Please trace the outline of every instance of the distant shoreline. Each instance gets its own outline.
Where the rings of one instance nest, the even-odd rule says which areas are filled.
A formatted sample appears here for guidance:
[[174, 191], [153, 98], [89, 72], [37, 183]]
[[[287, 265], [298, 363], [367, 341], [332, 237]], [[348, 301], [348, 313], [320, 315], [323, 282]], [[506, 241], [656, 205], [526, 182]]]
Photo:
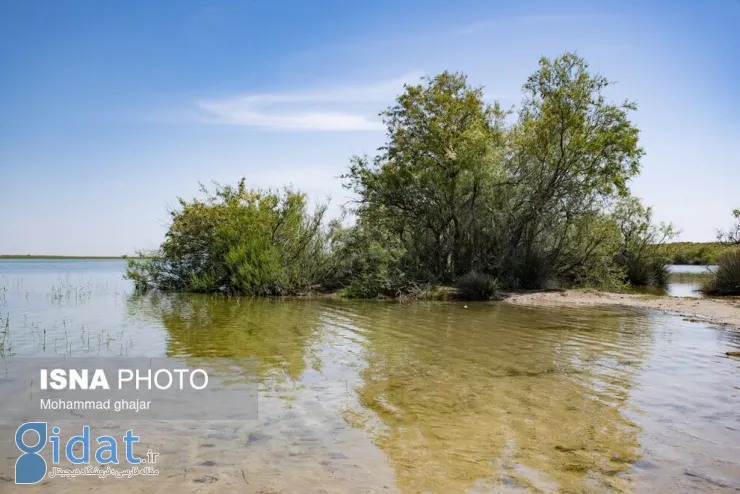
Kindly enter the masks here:
[[144, 257], [132, 256], [79, 256], [57, 255], [0, 255], [0, 260], [12, 260], [16, 259], [27, 260], [116, 260], [139, 259], [145, 259]]

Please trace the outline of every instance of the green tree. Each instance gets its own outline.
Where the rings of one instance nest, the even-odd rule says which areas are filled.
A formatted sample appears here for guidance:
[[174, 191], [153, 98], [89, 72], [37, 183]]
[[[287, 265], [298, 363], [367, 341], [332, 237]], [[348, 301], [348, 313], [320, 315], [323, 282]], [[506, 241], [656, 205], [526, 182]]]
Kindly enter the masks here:
[[627, 280], [631, 285], [663, 285], [668, 282], [667, 259], [663, 253], [662, 244], [679, 234], [671, 224], [655, 224], [652, 219], [652, 208], [644, 206], [638, 198], [628, 197], [618, 201], [613, 214], [620, 236], [620, 246], [616, 256], [617, 265], [624, 267]]
[[[243, 181], [236, 186], [218, 187], [202, 200], [182, 201], [159, 252], [151, 260], [132, 260], [128, 276], [141, 287], [210, 292], [215, 291], [259, 295], [288, 294], [316, 288], [345, 290], [350, 295], [363, 297], [404, 295], [428, 284], [469, 281], [492, 292], [494, 288], [540, 288], [549, 284], [586, 285], [659, 282], [666, 276], [656, 245], [672, 233], [671, 228], [652, 224], [652, 211], [630, 196], [629, 182], [640, 170], [639, 132], [628, 117], [637, 108], [632, 102], [613, 103], [604, 96], [612, 82], [590, 71], [585, 60], [568, 52], [555, 59], [541, 58], [538, 69], [523, 85], [524, 98], [514, 120], [496, 104], [486, 104], [481, 88], [470, 85], [463, 74], [446, 72], [405, 88], [394, 104], [381, 113], [387, 129], [387, 140], [374, 157], [353, 157], [343, 183], [356, 194], [356, 224], [345, 228], [338, 219], [323, 227], [324, 207], [309, 215], [306, 196], [289, 190], [278, 192], [247, 189]], [[739, 235], [732, 231], [725, 236], [736, 241]]]
[[411, 255], [424, 260], [428, 278], [447, 282], [469, 269], [479, 227], [475, 222], [481, 212], [482, 196], [493, 172], [494, 148], [500, 144], [503, 133], [503, 114], [499, 108], [485, 104], [481, 88], [470, 87], [464, 75], [445, 72], [435, 77], [425, 79], [423, 84], [407, 86], [395, 105], [381, 113], [388, 128], [388, 141], [376, 158], [354, 157], [345, 177], [345, 185], [356, 192], [359, 198], [359, 215], [381, 223], [396, 235]]
[[[640, 171], [640, 161], [643, 151], [638, 144], [638, 130], [628, 119], [629, 113], [636, 109], [634, 103], [626, 101], [620, 104], [608, 102], [603, 93], [612, 83], [603, 76], [589, 72], [587, 63], [575, 54], [567, 53], [553, 60], [541, 58], [539, 70], [532, 75], [524, 85], [525, 98], [517, 122], [508, 133], [506, 160], [506, 187], [499, 189], [501, 196], [493, 212], [496, 233], [503, 242], [491, 253], [501, 257], [493, 260], [500, 272], [516, 273], [528, 266], [542, 266], [548, 276], [567, 277], [579, 264], [588, 263], [591, 255], [597, 252], [605, 238], [589, 235], [590, 225], [604, 208], [616, 199], [629, 194], [628, 181]], [[543, 276], [530, 276], [519, 280], [524, 287], [534, 287], [543, 283]]]

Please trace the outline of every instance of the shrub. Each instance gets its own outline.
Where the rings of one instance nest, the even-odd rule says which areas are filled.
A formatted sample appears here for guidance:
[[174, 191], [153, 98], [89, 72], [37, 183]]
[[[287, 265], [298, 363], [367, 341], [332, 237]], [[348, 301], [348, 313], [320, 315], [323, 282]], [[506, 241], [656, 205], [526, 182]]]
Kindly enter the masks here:
[[180, 201], [181, 209], [172, 212], [172, 223], [158, 252], [148, 260], [130, 260], [126, 276], [133, 281], [138, 290], [156, 288], [164, 290], [202, 292], [216, 292], [249, 295], [288, 295], [308, 290], [330, 277], [332, 268], [327, 233], [321, 224], [326, 207], [320, 206], [313, 215], [309, 213], [306, 196], [288, 189], [278, 192], [247, 189], [243, 178], [236, 187], [218, 185], [213, 193], [204, 187], [205, 200]]
[[620, 292], [626, 289], [628, 285], [626, 279], [625, 270], [623, 266], [618, 265], [610, 259], [603, 259], [602, 262], [593, 263], [583, 266], [579, 278], [568, 280], [562, 286], [569, 287], [575, 286], [605, 291]]
[[634, 286], [666, 286], [670, 274], [665, 260], [658, 257], [624, 257], [621, 261], [626, 269], [626, 274], [627, 282]]
[[666, 259], [657, 258], [652, 260], [651, 264], [653, 275], [653, 279], [654, 285], [659, 286], [663, 286], [667, 285], [670, 277], [670, 273]]
[[470, 272], [457, 280], [456, 285], [459, 297], [465, 300], [501, 300], [502, 296], [498, 282], [494, 277], [482, 273]]
[[554, 275], [553, 270], [553, 266], [547, 263], [545, 256], [538, 252], [534, 252], [515, 259], [510, 268], [509, 275], [512, 279], [511, 286], [522, 289], [538, 289], [545, 288], [552, 282]]
[[352, 268], [352, 278], [345, 291], [346, 296], [353, 298], [369, 298], [386, 297], [395, 298], [405, 293], [410, 286], [401, 265], [402, 250], [395, 248], [388, 248], [376, 242], [372, 242], [365, 248], [362, 256], [357, 258]]
[[703, 285], [702, 291], [708, 294], [717, 295], [740, 295], [740, 249], [735, 249], [726, 252], [719, 258], [717, 268]]
[[644, 206], [638, 198], [630, 197], [621, 200], [616, 206], [614, 213], [615, 220], [622, 239], [621, 246], [615, 258], [617, 265], [624, 268], [627, 283], [637, 286], [664, 286], [668, 281], [669, 274], [667, 266], [668, 260], [664, 253], [663, 243], [678, 234], [672, 225], [666, 224], [655, 225], [652, 220], [652, 208]]

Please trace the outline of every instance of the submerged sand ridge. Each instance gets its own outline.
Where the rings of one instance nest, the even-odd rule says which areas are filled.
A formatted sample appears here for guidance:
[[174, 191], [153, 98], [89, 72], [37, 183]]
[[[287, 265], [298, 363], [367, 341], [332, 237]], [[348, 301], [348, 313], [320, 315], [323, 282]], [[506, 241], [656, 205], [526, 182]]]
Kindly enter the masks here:
[[675, 313], [693, 319], [740, 328], [740, 298], [733, 297], [725, 299], [664, 297], [579, 290], [518, 293], [509, 293], [504, 302], [509, 304], [546, 307], [609, 306], [617, 306], [659, 310], [670, 313]]

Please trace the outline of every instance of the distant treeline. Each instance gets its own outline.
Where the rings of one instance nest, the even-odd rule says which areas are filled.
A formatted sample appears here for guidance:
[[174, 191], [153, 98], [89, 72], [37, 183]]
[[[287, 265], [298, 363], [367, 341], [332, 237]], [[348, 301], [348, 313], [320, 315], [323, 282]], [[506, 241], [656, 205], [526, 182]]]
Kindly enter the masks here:
[[265, 296], [336, 290], [349, 297], [415, 297], [437, 291], [435, 287], [455, 285], [458, 293], [469, 299], [493, 299], [500, 290], [582, 286], [618, 289], [627, 285], [665, 284], [668, 275], [661, 245], [676, 233], [671, 225], [653, 223], [651, 209], [630, 193], [629, 182], [641, 171], [639, 133], [628, 117], [637, 107], [629, 101], [611, 103], [604, 94], [612, 82], [590, 71], [584, 59], [568, 53], [555, 59], [541, 58], [539, 67], [524, 84], [521, 107], [509, 110], [487, 103], [480, 88], [470, 86], [463, 74], [446, 72], [405, 87], [394, 105], [382, 112], [387, 139], [376, 156], [354, 156], [342, 180], [355, 197], [350, 210], [354, 222], [326, 218], [326, 204], [310, 212], [306, 195], [293, 190], [261, 190], [248, 187], [244, 179], [235, 185], [202, 186], [202, 198], [180, 201], [180, 208], [170, 213], [172, 222], [160, 248], [144, 261], [131, 260], [127, 275], [141, 291], [149, 289]]
[[14, 255], [0, 255], [0, 259], [17, 259], [40, 260], [114, 260], [137, 259], [143, 259], [146, 257], [138, 256], [129, 256], [125, 255], [119, 256], [77, 256], [55, 255], [34, 255], [26, 254]]
[[664, 244], [660, 248], [661, 254], [665, 256], [670, 264], [697, 265], [716, 265], [721, 255], [728, 251], [729, 245], [718, 242], [672, 242]]

